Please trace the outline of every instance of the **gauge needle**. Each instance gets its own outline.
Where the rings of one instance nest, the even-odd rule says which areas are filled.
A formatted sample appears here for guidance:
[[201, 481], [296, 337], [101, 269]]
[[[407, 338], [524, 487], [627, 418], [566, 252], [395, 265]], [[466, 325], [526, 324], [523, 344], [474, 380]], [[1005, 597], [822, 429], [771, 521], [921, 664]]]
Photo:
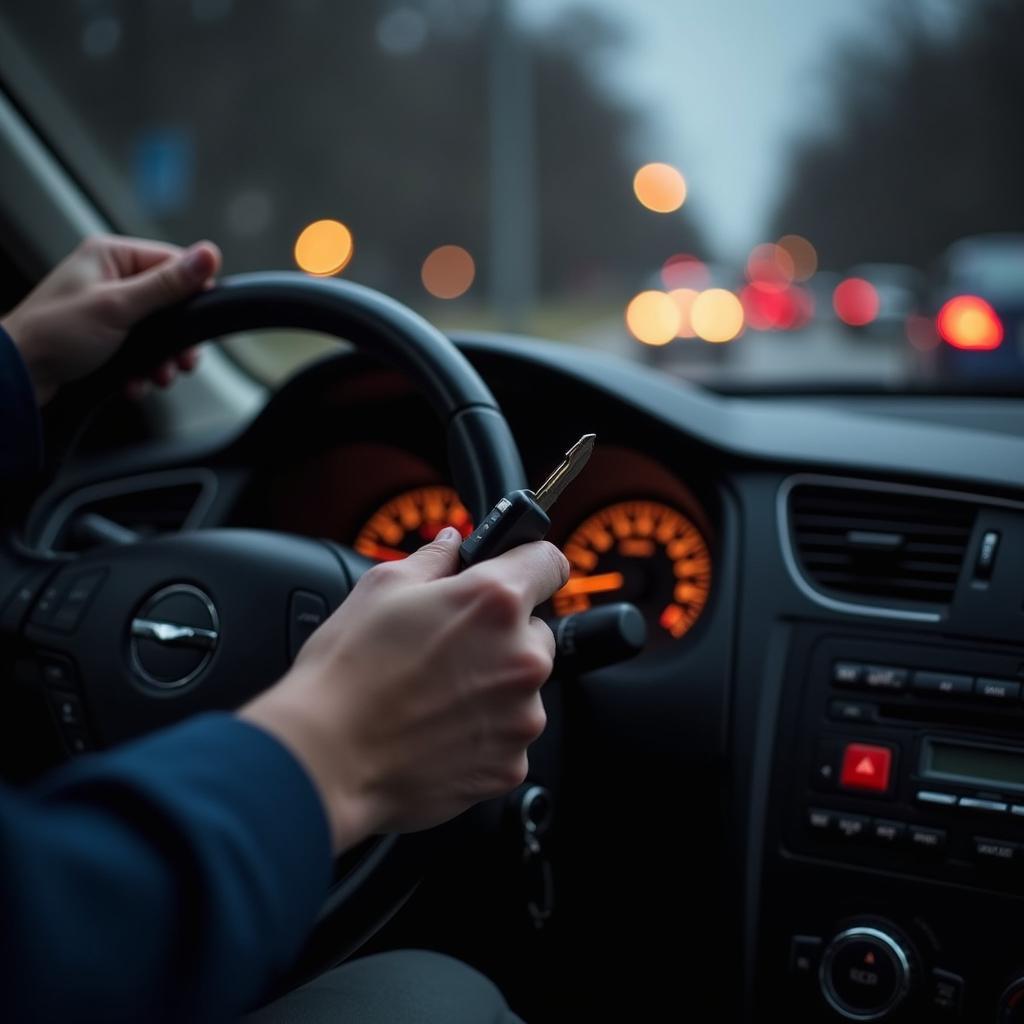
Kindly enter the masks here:
[[591, 576], [571, 577], [566, 584], [562, 587], [559, 593], [565, 596], [605, 592], [620, 589], [624, 583], [623, 573], [618, 572], [610, 572]]

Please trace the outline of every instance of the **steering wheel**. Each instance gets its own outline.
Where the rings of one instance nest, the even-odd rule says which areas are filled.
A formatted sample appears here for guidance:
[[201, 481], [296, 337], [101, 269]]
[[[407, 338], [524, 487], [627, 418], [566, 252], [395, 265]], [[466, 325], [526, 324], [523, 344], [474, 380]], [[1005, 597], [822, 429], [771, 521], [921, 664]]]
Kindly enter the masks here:
[[[14, 640], [40, 665], [43, 682], [58, 701], [71, 697], [70, 714], [84, 714], [100, 746], [116, 743], [203, 711], [236, 708], [284, 674], [307, 635], [344, 600], [369, 562], [342, 545], [267, 531], [240, 529], [211, 529], [95, 549], [74, 557], [45, 555], [28, 550], [11, 530], [0, 545], [0, 581], [17, 581], [13, 592], [0, 595], [0, 639]], [[348, 282], [282, 272], [237, 275], [177, 306], [154, 314], [134, 328], [118, 355], [98, 373], [61, 393], [46, 418], [65, 435], [126, 381], [190, 345], [232, 333], [263, 328], [303, 328], [344, 339], [392, 364], [418, 387], [446, 428], [450, 469], [456, 489], [478, 522], [503, 494], [526, 485], [515, 440], [488, 387], [453, 343], [421, 317], [385, 295]], [[344, 857], [296, 976], [308, 975], [354, 950], [398, 908], [418, 881], [427, 835], [377, 837]]]

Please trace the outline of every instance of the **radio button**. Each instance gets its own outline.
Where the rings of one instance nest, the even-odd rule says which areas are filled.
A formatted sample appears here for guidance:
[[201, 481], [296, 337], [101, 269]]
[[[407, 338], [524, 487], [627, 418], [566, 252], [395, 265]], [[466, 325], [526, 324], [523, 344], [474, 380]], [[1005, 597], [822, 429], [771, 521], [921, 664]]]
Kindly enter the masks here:
[[859, 687], [862, 682], [865, 670], [863, 665], [850, 662], [840, 661], [833, 664], [832, 683], [837, 686], [850, 687]]
[[865, 723], [874, 722], [877, 717], [877, 706], [874, 704], [856, 701], [834, 699], [829, 703], [828, 714], [831, 719], [839, 721], [855, 723]]
[[909, 832], [910, 843], [911, 847], [923, 854], [937, 855], [944, 849], [947, 841], [947, 834], [945, 830], [928, 828], [916, 826], [911, 826]]
[[991, 813], [1005, 814], [1008, 810], [1008, 806], [1005, 802], [982, 799], [967, 797], [961, 797], [959, 801], [959, 805], [962, 809], [980, 811]]
[[957, 803], [957, 797], [953, 794], [943, 792], [931, 791], [918, 791], [916, 795], [917, 802], [924, 804], [946, 806], [955, 806]]
[[887, 747], [856, 743], [850, 743], [845, 746], [842, 764], [840, 784], [843, 789], [885, 793], [889, 787], [893, 756], [892, 750]]
[[1000, 839], [987, 838], [975, 836], [973, 841], [975, 857], [981, 862], [992, 864], [1009, 864], [1017, 862], [1021, 857], [1021, 848], [1018, 844]]
[[859, 841], [867, 836], [870, 823], [870, 818], [861, 815], [840, 813], [836, 815], [836, 831], [841, 838], [847, 841]]
[[823, 791], [833, 791], [836, 787], [840, 754], [840, 745], [837, 739], [823, 739], [818, 742], [814, 763], [812, 769], [810, 783], [813, 788]]
[[883, 691], [902, 691], [906, 689], [909, 674], [906, 669], [875, 665], [865, 666], [862, 682], [863, 687], [870, 690]]
[[871, 840], [877, 845], [888, 847], [902, 845], [907, 833], [907, 826], [902, 822], [879, 819], [872, 821], [869, 832]]
[[953, 696], [969, 695], [973, 692], [974, 680], [971, 676], [928, 671], [917, 671], [912, 675], [911, 686], [913, 691], [926, 694], [933, 694]]
[[975, 682], [975, 693], [988, 700], [1002, 702], [1013, 702], [1019, 699], [1021, 690], [1020, 684], [1012, 681], [986, 678], [978, 678]]

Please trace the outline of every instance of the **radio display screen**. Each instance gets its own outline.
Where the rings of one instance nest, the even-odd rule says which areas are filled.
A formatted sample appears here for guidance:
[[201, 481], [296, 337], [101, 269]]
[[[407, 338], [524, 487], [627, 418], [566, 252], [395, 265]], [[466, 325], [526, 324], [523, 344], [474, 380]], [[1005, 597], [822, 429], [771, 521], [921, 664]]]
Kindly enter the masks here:
[[949, 779], [957, 779], [995, 786], [1010, 786], [1024, 788], [1024, 750], [1016, 751], [990, 747], [964, 745], [930, 739], [925, 741], [922, 774], [927, 777], [939, 777]]

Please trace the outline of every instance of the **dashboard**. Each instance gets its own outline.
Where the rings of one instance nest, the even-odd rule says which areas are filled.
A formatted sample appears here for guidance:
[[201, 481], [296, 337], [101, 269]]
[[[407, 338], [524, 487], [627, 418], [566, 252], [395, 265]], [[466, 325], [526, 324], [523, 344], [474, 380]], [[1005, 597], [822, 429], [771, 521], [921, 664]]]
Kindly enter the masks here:
[[[1024, 443], [1018, 402], [895, 398], [725, 397], [595, 353], [517, 339], [464, 336], [456, 340], [496, 394], [516, 436], [529, 480], [538, 485], [581, 433], [599, 435], [593, 460], [553, 507], [550, 538], [571, 560], [572, 579], [540, 614], [552, 619], [613, 601], [633, 601], [645, 615], [650, 640], [640, 657], [576, 678], [553, 679], [544, 690], [550, 728], [531, 754], [532, 777], [555, 795], [552, 861], [559, 908], [551, 928], [524, 941], [534, 959], [483, 958], [487, 925], [472, 913], [498, 896], [484, 887], [462, 904], [454, 893], [473, 873], [467, 864], [446, 879], [434, 917], [476, 921], [478, 945], [461, 951], [514, 991], [527, 961], [538, 988], [580, 1013], [659, 1016], [668, 1005], [696, 1018], [750, 1021], [776, 1014], [823, 1024], [843, 1020], [1024, 1020], [1024, 958], [1015, 927], [1024, 904]], [[251, 527], [329, 538], [375, 560], [402, 558], [448, 523], [467, 533], [472, 519], [449, 486], [443, 430], [403, 378], [361, 356], [346, 353], [303, 370], [240, 433], [127, 448], [70, 468], [34, 508], [28, 539], [60, 549], [77, 515], [96, 510], [135, 530], [147, 524], [147, 490], [166, 512], [175, 488], [191, 487], [176, 525]]]

